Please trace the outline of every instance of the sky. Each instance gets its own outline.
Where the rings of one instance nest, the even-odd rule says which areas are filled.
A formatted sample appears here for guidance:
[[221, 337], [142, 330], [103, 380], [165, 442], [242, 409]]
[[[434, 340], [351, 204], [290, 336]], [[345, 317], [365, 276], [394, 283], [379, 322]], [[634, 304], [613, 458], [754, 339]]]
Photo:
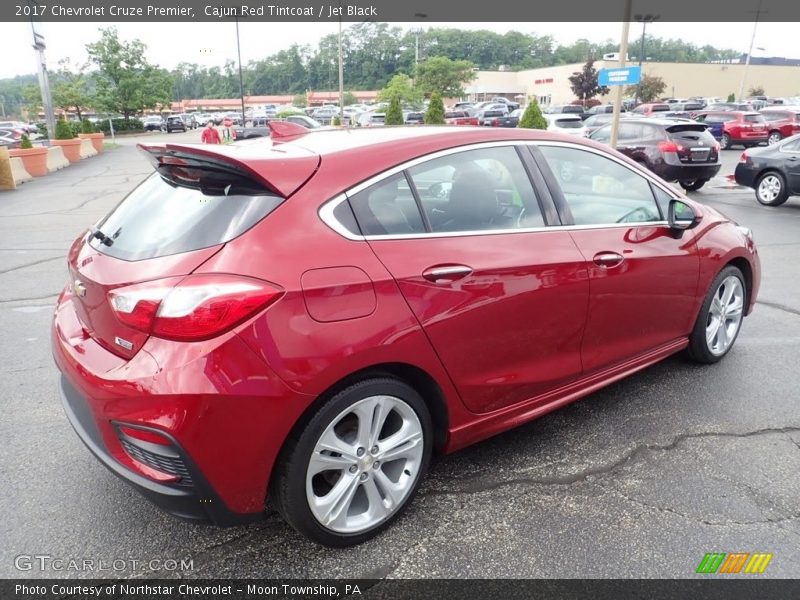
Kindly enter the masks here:
[[[115, 23], [121, 38], [129, 40], [139, 38], [146, 44], [148, 60], [170, 70], [182, 61], [208, 66], [223, 65], [227, 59], [237, 60], [235, 27], [232, 23]], [[240, 38], [243, 64], [263, 58], [295, 43], [315, 45], [325, 35], [339, 31], [336, 23], [253, 23], [240, 24]], [[541, 35], [552, 35], [558, 43], [569, 44], [582, 37], [594, 42], [621, 38], [621, 23], [516, 23], [427, 23], [425, 27], [451, 27], [465, 29], [487, 29], [501, 33], [512, 30]], [[747, 52], [753, 30], [752, 23], [683, 23], [655, 22], [647, 26], [647, 33], [662, 38], [678, 38], [697, 45], [710, 45]], [[99, 39], [98, 23], [61, 23], [47, 22], [40, 25], [47, 43], [46, 56], [48, 68], [55, 71], [61, 58], [70, 58], [73, 64], [82, 64], [87, 58], [85, 44]], [[35, 52], [31, 47], [31, 31], [29, 23], [0, 23], [0, 57], [0, 78], [36, 72]], [[754, 46], [753, 56], [780, 56], [800, 59], [800, 44], [797, 40], [797, 23], [758, 23]], [[631, 23], [629, 42], [634, 44], [641, 36], [641, 23]], [[20, 48], [11, 61], [8, 48]], [[405, 29], [413, 28], [414, 24], [396, 23]]]

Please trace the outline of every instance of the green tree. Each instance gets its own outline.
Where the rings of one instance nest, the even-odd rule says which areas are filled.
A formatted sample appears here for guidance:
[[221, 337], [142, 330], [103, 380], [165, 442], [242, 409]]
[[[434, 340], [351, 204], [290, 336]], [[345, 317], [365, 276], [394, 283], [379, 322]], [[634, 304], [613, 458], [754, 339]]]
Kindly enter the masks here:
[[543, 116], [537, 101], [535, 98], [531, 98], [531, 99], [518, 123], [518, 127], [522, 128], [546, 130], [547, 128], [547, 122]]
[[464, 93], [463, 85], [474, 79], [473, 63], [465, 60], [452, 60], [445, 56], [436, 56], [419, 63], [416, 69], [416, 76], [415, 87], [422, 91], [426, 96], [436, 92], [447, 98], [461, 97]]
[[409, 76], [404, 74], [399, 74], [392, 77], [387, 86], [378, 93], [378, 102], [390, 102], [394, 98], [398, 98], [401, 104], [406, 103], [414, 105], [421, 101], [421, 93], [411, 85], [411, 80]]
[[400, 99], [398, 96], [393, 96], [389, 102], [389, 106], [385, 114], [385, 125], [403, 125], [404, 121], [403, 116]]
[[70, 124], [62, 116], [57, 120], [56, 126], [55, 139], [60, 140], [69, 140], [75, 137], [73, 130]]
[[[666, 84], [661, 77], [648, 75], [642, 75], [638, 87], [638, 98], [643, 103], [653, 102], [659, 98], [666, 88]], [[637, 94], [637, 85], [626, 87], [626, 94], [634, 98]]]
[[735, 95], [732, 91], [727, 97], [726, 101], [729, 102], [735, 102], [736, 98], [735, 99]]
[[150, 64], [144, 57], [146, 46], [139, 40], [125, 42], [120, 40], [116, 28], [101, 29], [101, 40], [86, 46], [90, 59], [97, 67], [97, 99], [99, 107], [111, 112], [121, 114], [127, 122], [132, 115], [170, 103], [172, 94], [172, 79], [166, 72]]
[[52, 94], [54, 105], [66, 112], [74, 112], [80, 121], [84, 114], [93, 104], [93, 98], [89, 90], [89, 81], [84, 74], [86, 66], [76, 66], [76, 72], [72, 72], [72, 66], [69, 58], [59, 61], [59, 70], [57, 74], [57, 81], [54, 85]]
[[343, 106], [349, 106], [358, 103], [357, 97], [351, 92], [345, 91], [343, 95]]
[[424, 123], [430, 125], [445, 124], [445, 111], [441, 95], [437, 92], [434, 91], [431, 96], [428, 107], [424, 116]]
[[590, 58], [584, 65], [581, 71], [575, 72], [568, 78], [570, 82], [570, 86], [573, 92], [578, 99], [584, 102], [599, 95], [606, 95], [609, 91], [608, 87], [598, 85], [598, 75], [597, 71], [594, 67], [594, 59]]
[[39, 85], [26, 85], [22, 91], [23, 103], [20, 108], [27, 114], [29, 119], [37, 119], [39, 111], [43, 104]]
[[305, 93], [300, 94], [296, 94], [293, 99], [292, 104], [293, 106], [301, 108], [305, 108], [307, 105], [307, 97]]
[[748, 94], [752, 97], [755, 96], [763, 96], [765, 95], [765, 91], [763, 86], [760, 85], [749, 88]]

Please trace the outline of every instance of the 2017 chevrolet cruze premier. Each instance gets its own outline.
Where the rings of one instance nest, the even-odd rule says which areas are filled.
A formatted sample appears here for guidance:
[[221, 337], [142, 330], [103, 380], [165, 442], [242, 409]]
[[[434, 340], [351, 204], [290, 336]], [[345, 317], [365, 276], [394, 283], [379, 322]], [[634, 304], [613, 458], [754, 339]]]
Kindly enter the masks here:
[[52, 339], [55, 361], [62, 372], [63, 406], [76, 432], [101, 462], [172, 514], [222, 525], [259, 519], [270, 504], [297, 530], [325, 545], [349, 545], [372, 537], [396, 518], [413, 497], [433, 452], [450, 452], [542, 415], [682, 350], [698, 362], [714, 363], [728, 353], [756, 299], [760, 278], [759, 259], [750, 232], [708, 207], [693, 202], [627, 158], [592, 141], [527, 130], [453, 127], [312, 131], [274, 122], [272, 138], [231, 146], [143, 145], [156, 170], [108, 215], [76, 240], [68, 255], [70, 277], [55, 310]]

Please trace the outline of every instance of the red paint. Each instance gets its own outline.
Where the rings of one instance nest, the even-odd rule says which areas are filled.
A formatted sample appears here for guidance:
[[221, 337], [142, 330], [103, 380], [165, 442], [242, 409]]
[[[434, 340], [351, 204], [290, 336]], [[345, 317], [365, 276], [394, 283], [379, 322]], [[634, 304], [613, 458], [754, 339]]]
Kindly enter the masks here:
[[[60, 296], [53, 321], [53, 351], [57, 365], [86, 401], [108, 454], [128, 471], [158, 482], [166, 476], [131, 458], [122, 448], [113, 422], [150, 428], [174, 441], [194, 463], [226, 509], [238, 515], [262, 512], [271, 473], [287, 435], [323, 392], [357, 372], [381, 365], [405, 365], [426, 373], [439, 387], [448, 412], [443, 451], [452, 451], [558, 408], [684, 348], [709, 284], [724, 265], [737, 260], [751, 273], [750, 312], [761, 280], [758, 256], [753, 243], [720, 213], [684, 198], [702, 217], [696, 229], [676, 234], [663, 225], [537, 231], [397, 240], [349, 240], [329, 228], [318, 216], [320, 206], [355, 184], [410, 159], [455, 146], [495, 140], [568, 139], [554, 134], [501, 128], [406, 128], [316, 132], [283, 141], [224, 147], [167, 146], [181, 153], [226, 161], [289, 196], [285, 203], [248, 231], [224, 245], [156, 259], [125, 263], [90, 248], [82, 235], [69, 251], [70, 284]], [[154, 280], [216, 277], [221, 274], [267, 282], [283, 293], [272, 304], [253, 313], [232, 329], [201, 341], [171, 341], [121, 324], [108, 303], [109, 291]], [[76, 279], [88, 288], [81, 299], [70, 288]], [[460, 274], [436, 275], [437, 268], [465, 267]], [[114, 344], [115, 335], [133, 342], [130, 352]], [[567, 141], [613, 153], [601, 145], [571, 138]], [[598, 256], [616, 252], [622, 259]]]

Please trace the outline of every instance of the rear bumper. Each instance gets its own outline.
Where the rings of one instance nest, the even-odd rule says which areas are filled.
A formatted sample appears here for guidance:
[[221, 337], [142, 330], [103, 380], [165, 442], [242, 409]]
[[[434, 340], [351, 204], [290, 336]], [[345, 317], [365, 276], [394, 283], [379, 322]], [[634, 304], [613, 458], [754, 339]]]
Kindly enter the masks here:
[[61, 380], [61, 399], [66, 416], [79, 438], [99, 461], [113, 473], [134, 487], [137, 491], [164, 511], [182, 519], [221, 526], [231, 526], [245, 524], [259, 520], [264, 513], [239, 514], [229, 510], [207, 482], [200, 471], [172, 437], [173, 443], [180, 453], [191, 475], [192, 487], [186, 488], [158, 483], [135, 473], [125, 467], [112, 456], [107, 449], [87, 401], [63, 374]]
[[754, 188], [755, 186], [755, 179], [757, 171], [755, 169], [748, 167], [742, 163], [738, 163], [735, 169], [734, 176], [735, 182], [739, 185]]
[[668, 181], [678, 181], [707, 180], [712, 178], [717, 175], [722, 165], [718, 163], [716, 164], [688, 164], [672, 165], [664, 164], [656, 171], [659, 176]]

